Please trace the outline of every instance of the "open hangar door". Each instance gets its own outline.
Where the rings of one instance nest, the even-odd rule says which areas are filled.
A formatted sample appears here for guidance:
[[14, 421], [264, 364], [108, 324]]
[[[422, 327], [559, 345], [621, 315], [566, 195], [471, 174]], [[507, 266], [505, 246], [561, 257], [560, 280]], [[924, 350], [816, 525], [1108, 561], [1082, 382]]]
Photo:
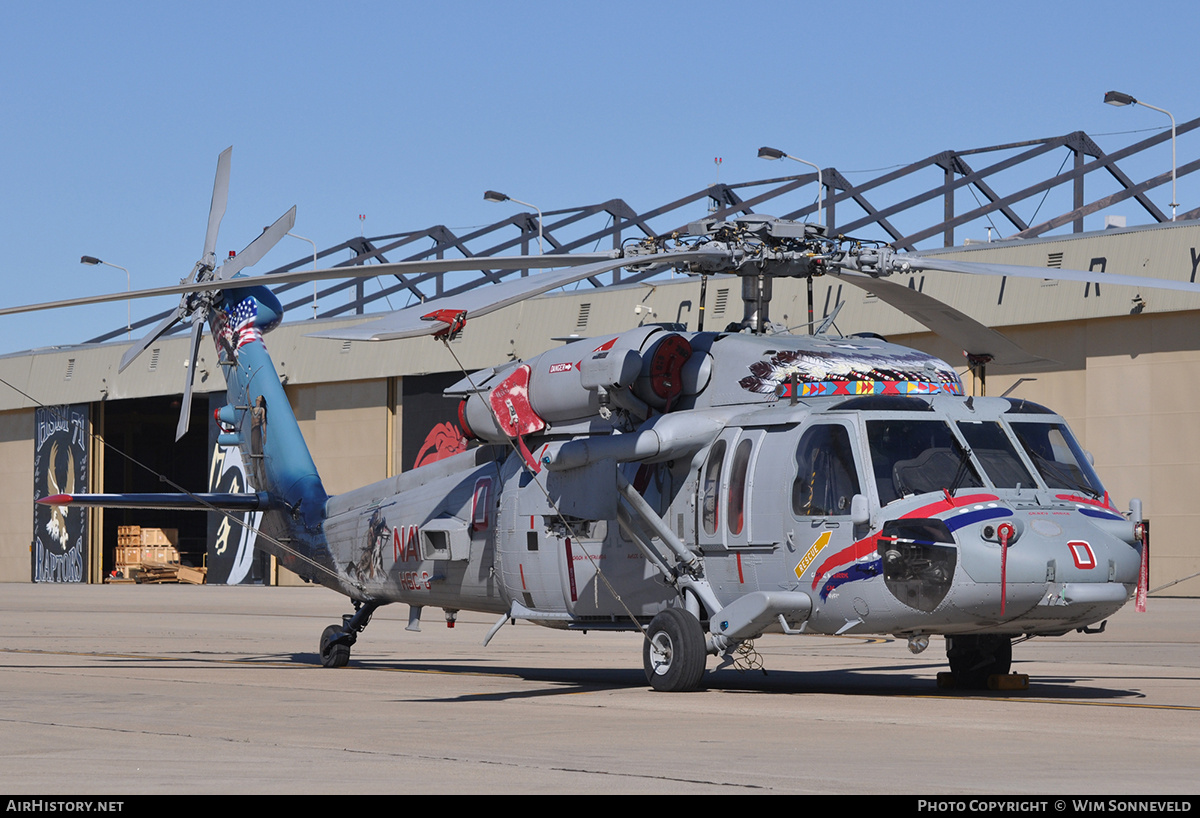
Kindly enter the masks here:
[[[103, 486], [97, 490], [109, 493], [142, 492], [207, 491], [208, 463], [208, 417], [206, 396], [193, 398], [189, 430], [179, 442], [175, 442], [181, 395], [160, 397], [106, 401], [101, 406], [103, 453]], [[207, 541], [207, 512], [142, 509], [110, 509], [104, 509], [100, 547], [102, 558], [102, 576], [109, 577], [115, 568], [119, 526], [135, 525], [144, 528], [177, 529], [181, 563], [199, 567], [204, 565]]]

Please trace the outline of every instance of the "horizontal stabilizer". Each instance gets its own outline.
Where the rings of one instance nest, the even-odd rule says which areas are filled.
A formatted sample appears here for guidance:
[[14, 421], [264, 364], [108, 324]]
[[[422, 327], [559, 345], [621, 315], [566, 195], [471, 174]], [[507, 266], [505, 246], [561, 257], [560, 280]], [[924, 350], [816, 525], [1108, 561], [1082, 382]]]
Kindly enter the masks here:
[[38, 503], [45, 505], [87, 507], [210, 511], [214, 510], [243, 511], [265, 510], [268, 506], [267, 493], [201, 493], [195, 494], [173, 493], [129, 493], [125, 494], [58, 494], [39, 499]]

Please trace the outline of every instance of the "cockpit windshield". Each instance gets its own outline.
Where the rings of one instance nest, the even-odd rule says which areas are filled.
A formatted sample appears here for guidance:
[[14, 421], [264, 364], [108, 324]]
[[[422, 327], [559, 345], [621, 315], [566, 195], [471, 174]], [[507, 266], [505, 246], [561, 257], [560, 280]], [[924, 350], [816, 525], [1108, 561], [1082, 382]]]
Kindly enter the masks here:
[[866, 425], [873, 471], [881, 505], [885, 505], [904, 496], [969, 487], [981, 487], [983, 483], [971, 462], [968, 450], [956, 439], [946, 422], [938, 420], [888, 419], [867, 421]]
[[1104, 497], [1104, 488], [1066, 424], [1053, 422], [1019, 421], [1012, 419], [1011, 428], [1037, 469], [1042, 478], [1049, 487], [1079, 491], [1096, 498]]
[[1034, 479], [1020, 459], [1012, 443], [999, 424], [993, 421], [960, 421], [956, 425], [993, 486], [1000, 488], [1032, 488], [1036, 485]]

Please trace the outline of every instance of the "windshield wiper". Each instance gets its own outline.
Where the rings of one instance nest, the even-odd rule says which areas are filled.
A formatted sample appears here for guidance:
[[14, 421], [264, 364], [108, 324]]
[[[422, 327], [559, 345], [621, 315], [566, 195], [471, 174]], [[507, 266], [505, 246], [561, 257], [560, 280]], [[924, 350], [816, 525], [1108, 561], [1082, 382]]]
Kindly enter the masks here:
[[971, 450], [961, 444], [956, 440], [952, 441], [953, 446], [959, 453], [958, 465], [952, 482], [950, 486], [947, 490], [951, 497], [955, 496], [957, 490], [962, 482], [967, 476], [970, 463]]

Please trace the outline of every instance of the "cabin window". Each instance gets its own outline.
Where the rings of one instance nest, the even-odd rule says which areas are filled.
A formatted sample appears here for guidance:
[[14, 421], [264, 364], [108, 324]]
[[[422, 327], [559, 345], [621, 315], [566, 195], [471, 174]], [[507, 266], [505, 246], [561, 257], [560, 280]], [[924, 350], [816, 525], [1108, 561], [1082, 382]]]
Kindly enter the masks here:
[[792, 489], [792, 511], [796, 517], [821, 516], [842, 516], [850, 514], [851, 500], [860, 490], [853, 452], [847, 429], [840, 425], [818, 425], [805, 430], [797, 450], [797, 470]]
[[722, 466], [726, 448], [725, 440], [718, 440], [713, 446], [704, 470], [701, 488], [701, 505], [702, 521], [705, 532], [711, 536], [718, 531], [718, 524], [720, 497], [719, 491]]
[[867, 420], [867, 433], [873, 472], [881, 506], [903, 497], [945, 490], [952, 492], [964, 487], [981, 487], [983, 483], [971, 462], [968, 451], [954, 436], [949, 426], [944, 421], [903, 419]]
[[1080, 491], [1099, 499], [1104, 496], [1105, 491], [1099, 479], [1066, 425], [1062, 423], [1017, 422], [1010, 425], [1014, 433], [1048, 487]]
[[749, 438], [744, 438], [738, 445], [735, 451], [732, 464], [729, 485], [727, 508], [727, 523], [730, 534], [737, 535], [742, 532], [744, 525], [744, 516], [746, 501], [748, 468], [753, 444]]
[[1000, 488], [1031, 488], [1035, 486], [1035, 481], [1020, 459], [1012, 443], [999, 424], [995, 422], [960, 422], [956, 425], [993, 486]]

